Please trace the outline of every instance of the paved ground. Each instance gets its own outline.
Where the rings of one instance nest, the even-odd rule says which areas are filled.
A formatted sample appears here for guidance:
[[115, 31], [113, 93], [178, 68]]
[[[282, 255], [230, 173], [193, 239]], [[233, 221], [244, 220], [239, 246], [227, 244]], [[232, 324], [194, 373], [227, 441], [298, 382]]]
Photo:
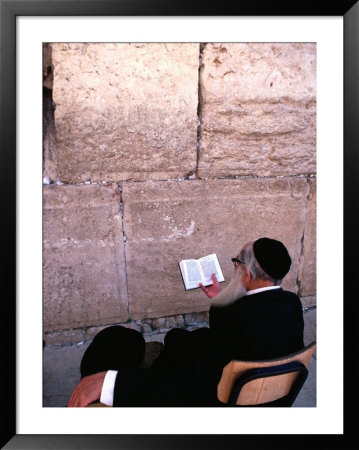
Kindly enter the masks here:
[[[79, 368], [81, 359], [84, 352], [90, 343], [90, 341], [84, 344], [60, 347], [45, 347], [43, 354], [43, 407], [62, 407], [66, 406], [72, 391], [80, 379]], [[304, 385], [293, 406], [298, 407], [316, 407], [316, 351], [309, 364], [309, 375]], [[305, 330], [304, 343], [306, 345], [316, 339], [316, 309], [314, 308], [304, 312]], [[147, 338], [148, 340], [163, 341], [164, 335], [158, 335]], [[151, 359], [151, 353], [147, 357]]]

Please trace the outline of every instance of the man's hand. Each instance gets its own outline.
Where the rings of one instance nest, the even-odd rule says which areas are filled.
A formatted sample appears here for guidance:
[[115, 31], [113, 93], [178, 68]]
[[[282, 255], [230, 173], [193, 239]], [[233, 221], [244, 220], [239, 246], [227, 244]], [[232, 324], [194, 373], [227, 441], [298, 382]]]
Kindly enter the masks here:
[[68, 403], [68, 407], [86, 407], [91, 403], [95, 401], [100, 399], [101, 395], [102, 388], [106, 372], [101, 372], [82, 378], [72, 393]]
[[199, 286], [202, 290], [209, 298], [213, 298], [217, 295], [218, 295], [221, 290], [220, 284], [216, 278], [215, 274], [213, 273], [212, 275], [213, 285], [206, 287], [201, 283], [199, 283]]

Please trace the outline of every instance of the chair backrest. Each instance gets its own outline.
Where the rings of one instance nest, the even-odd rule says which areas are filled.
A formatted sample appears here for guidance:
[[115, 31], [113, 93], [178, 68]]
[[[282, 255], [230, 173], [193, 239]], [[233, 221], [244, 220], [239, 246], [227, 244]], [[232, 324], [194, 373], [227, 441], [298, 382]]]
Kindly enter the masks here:
[[[233, 360], [224, 367], [221, 379], [217, 388], [217, 393], [218, 399], [221, 403], [228, 404], [237, 380], [241, 383], [238, 398], [235, 399], [235, 404], [239, 406], [252, 406], [266, 404], [288, 396], [299, 373], [305, 371], [314, 352], [316, 347], [315, 341], [302, 349], [295, 353], [276, 359], [257, 361], [243, 361]], [[240, 379], [238, 379], [247, 373], [251, 375], [243, 384]], [[257, 370], [263, 368], [268, 369], [276, 366], [276, 370], [267, 370], [263, 371]], [[305, 381], [306, 375], [305, 372], [298, 390]], [[289, 364], [294, 362], [298, 365]]]

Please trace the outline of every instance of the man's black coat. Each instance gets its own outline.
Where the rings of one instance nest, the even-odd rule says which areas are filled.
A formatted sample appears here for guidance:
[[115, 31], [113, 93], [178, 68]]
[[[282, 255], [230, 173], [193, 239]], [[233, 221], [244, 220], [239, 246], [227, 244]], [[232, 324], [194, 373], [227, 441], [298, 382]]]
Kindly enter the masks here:
[[116, 378], [114, 398], [114, 406], [218, 406], [217, 388], [224, 366], [233, 359], [256, 360], [280, 357], [295, 352], [304, 347], [303, 338], [304, 327], [302, 305], [298, 296], [293, 293], [278, 288], [242, 297], [231, 305], [224, 307], [211, 307], [209, 313], [210, 328], [203, 328], [190, 332], [174, 328], [166, 335], [164, 351], [152, 367], [147, 369], [130, 369], [120, 370]]

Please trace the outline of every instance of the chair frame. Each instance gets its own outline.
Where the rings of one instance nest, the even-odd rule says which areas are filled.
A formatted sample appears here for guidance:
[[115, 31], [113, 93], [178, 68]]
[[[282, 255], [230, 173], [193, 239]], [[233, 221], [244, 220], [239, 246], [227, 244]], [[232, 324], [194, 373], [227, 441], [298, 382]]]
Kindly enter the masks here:
[[[260, 407], [291, 406], [295, 400], [308, 376], [308, 371], [304, 364], [297, 361], [296, 361], [276, 366], [265, 367], [250, 369], [242, 375], [236, 380], [232, 390], [227, 405], [229, 406], [244, 407]], [[287, 374], [287, 373], [298, 372], [298, 374], [288, 394], [287, 395], [273, 401], [254, 405], [237, 405], [236, 403], [242, 389], [247, 383], [259, 378], [269, 377]]]
[[[248, 361], [232, 360], [223, 370], [222, 376], [217, 388], [218, 400], [222, 406], [250, 407], [277, 406], [292, 406], [308, 376], [308, 371], [307, 367], [312, 356], [316, 348], [316, 342], [314, 341], [297, 352], [280, 358], [260, 361]], [[249, 402], [237, 400], [243, 388], [252, 381], [262, 379], [269, 377], [281, 377], [279, 376], [297, 372], [297, 376], [292, 376], [293, 381], [286, 380], [287, 387], [285, 391], [281, 392], [279, 398], [274, 396], [273, 398], [265, 402]]]

